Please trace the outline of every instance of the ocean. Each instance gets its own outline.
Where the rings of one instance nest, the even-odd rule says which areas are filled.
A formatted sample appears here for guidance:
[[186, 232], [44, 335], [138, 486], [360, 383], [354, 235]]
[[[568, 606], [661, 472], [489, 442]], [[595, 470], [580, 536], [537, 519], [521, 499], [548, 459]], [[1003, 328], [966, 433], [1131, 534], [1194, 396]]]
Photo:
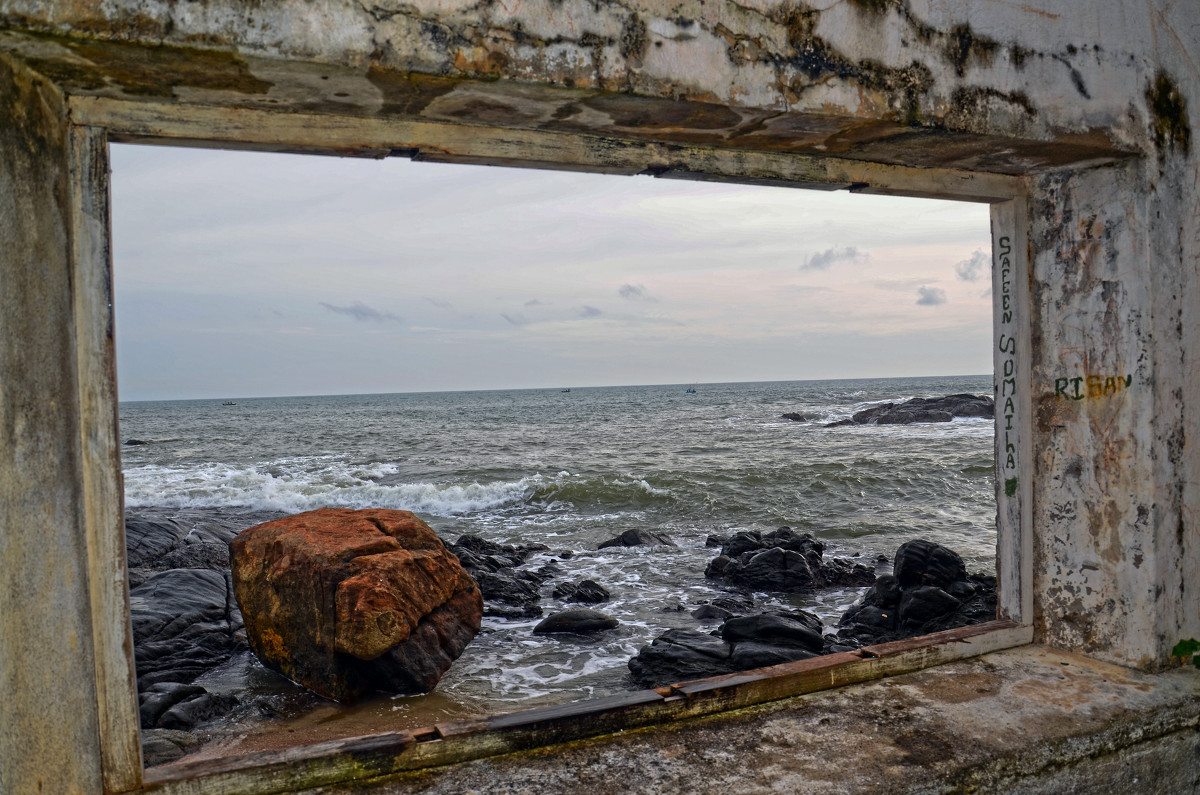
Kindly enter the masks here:
[[[597, 607], [622, 622], [620, 627], [589, 641], [531, 634], [537, 619], [484, 618], [483, 629], [429, 697], [385, 700], [383, 709], [401, 710], [435, 701], [448, 715], [493, 712], [609, 694], [631, 688], [626, 662], [668, 628], [705, 628], [689, 611], [725, 592], [703, 574], [717, 550], [705, 547], [708, 536], [787, 526], [825, 541], [827, 557], [855, 557], [868, 564], [910, 539], [926, 538], [958, 551], [971, 571], [995, 571], [994, 421], [981, 419], [902, 426], [823, 427], [873, 404], [956, 393], [992, 394], [992, 377], [981, 376], [603, 387], [273, 398], [121, 403], [121, 437], [149, 443], [122, 447], [127, 507], [199, 508], [231, 514], [252, 509], [293, 513], [328, 506], [414, 510], [449, 543], [468, 533], [506, 544], [539, 543], [550, 549], [528, 561], [531, 569], [556, 559], [566, 571], [543, 587], [545, 614], [566, 606], [550, 596], [556, 582], [593, 579], [612, 592], [612, 600]], [[811, 594], [755, 594], [756, 606], [812, 609], [831, 627], [862, 589], [839, 589]], [[634, 527], [670, 535], [678, 547], [596, 549], [601, 542]], [[201, 684], [235, 690], [262, 679], [252, 660], [239, 660]], [[781, 418], [784, 412], [803, 413], [806, 423]]]

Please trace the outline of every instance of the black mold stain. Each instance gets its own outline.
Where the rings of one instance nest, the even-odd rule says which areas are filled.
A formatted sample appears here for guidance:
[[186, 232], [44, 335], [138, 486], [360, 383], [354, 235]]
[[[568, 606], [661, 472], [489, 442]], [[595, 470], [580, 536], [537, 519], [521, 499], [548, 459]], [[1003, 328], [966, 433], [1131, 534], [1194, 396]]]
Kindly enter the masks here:
[[1186, 100], [1170, 77], [1164, 71], [1159, 71], [1150, 87], [1146, 90], [1146, 97], [1153, 117], [1152, 126], [1156, 144], [1161, 153], [1168, 145], [1176, 146], [1186, 154], [1190, 147], [1191, 130], [1186, 105]]
[[1014, 43], [1009, 45], [1009, 53], [1010, 59], [1014, 67], [1019, 71], [1023, 69], [1027, 58], [1033, 54], [1032, 51], [1018, 44]]
[[965, 66], [972, 57], [984, 61], [989, 61], [999, 46], [995, 41], [983, 36], [976, 35], [968, 25], [963, 24], [954, 27], [949, 34], [946, 49], [946, 56], [953, 65], [957, 76], [963, 77], [965, 73]]
[[895, 3], [895, 0], [849, 0], [853, 5], [863, 10], [875, 13], [884, 13], [889, 7]]
[[1091, 95], [1088, 91], [1080, 73], [1075, 69], [1071, 67], [1070, 72], [1071, 79], [1074, 85], [1079, 94], [1086, 99], [1090, 99]]
[[866, 88], [880, 90], [903, 98], [904, 122], [915, 125], [921, 122], [919, 108], [920, 99], [934, 82], [929, 68], [915, 61], [905, 68], [892, 68], [869, 60], [853, 61], [840, 54], [824, 40], [813, 33], [815, 25], [815, 13], [806, 9], [791, 9], [781, 22], [786, 28], [792, 53], [786, 56], [772, 55], [767, 57], [778, 66], [790, 66], [813, 82], [830, 76], [855, 81]]
[[[625, 22], [620, 37], [619, 50], [622, 57], [639, 65], [649, 46], [649, 41], [647, 27], [643, 20], [634, 12]], [[687, 22], [687, 24], [680, 24], [680, 27], [688, 27], [692, 24], [690, 20], [680, 20], [680, 23]]]

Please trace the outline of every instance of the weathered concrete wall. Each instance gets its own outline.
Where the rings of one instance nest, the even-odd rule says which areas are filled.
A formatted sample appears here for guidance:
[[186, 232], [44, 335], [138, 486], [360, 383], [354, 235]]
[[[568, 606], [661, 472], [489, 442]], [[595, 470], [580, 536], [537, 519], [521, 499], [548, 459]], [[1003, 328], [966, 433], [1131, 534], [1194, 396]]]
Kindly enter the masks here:
[[313, 789], [313, 793], [420, 793], [436, 795], [466, 792], [541, 793], [788, 793], [820, 795], [859, 793], [995, 793], [999, 795], [1113, 792], [1128, 795], [1196, 792], [1200, 787], [1200, 675], [1188, 670], [1156, 677], [1033, 646], [838, 691], [828, 691], [712, 718], [445, 767], [364, 785]]
[[0, 63], [0, 117], [5, 123], [0, 140], [0, 360], [0, 793], [100, 791], [100, 760], [84, 527], [72, 303], [69, 156], [65, 107], [57, 89], [43, 79]]
[[[1020, 4], [960, 0], [632, 0], [603, 4], [582, 0], [342, 0], [178, 3], [171, 0], [0, 0], [0, 421], [0, 621], [0, 789], [22, 791], [44, 775], [95, 788], [97, 699], [109, 735], [129, 717], [117, 702], [127, 680], [128, 651], [120, 649], [120, 540], [104, 534], [118, 510], [113, 392], [93, 382], [111, 375], [111, 329], [106, 328], [103, 137], [378, 156], [412, 154], [438, 159], [792, 182], [992, 200], [1028, 192], [993, 215], [1020, 233], [1019, 316], [1028, 345], [1020, 363], [1027, 429], [1012, 517], [1031, 516], [1032, 593], [1004, 601], [1022, 614], [1028, 597], [1039, 640], [1123, 664], [1162, 669], [1175, 642], [1200, 633], [1200, 173], [1200, 34], [1192, 3], [1031, 0]], [[105, 741], [107, 771], [127, 767], [136, 754]], [[76, 751], [58, 770], [43, 763], [64, 746]], [[52, 695], [69, 680], [83, 689], [58, 703]]]
[[234, 0], [182, 4], [161, 0], [66, 1], [49, 4], [19, 0], [3, 0], [0, 15], [11, 27], [35, 27], [113, 39], [235, 49], [242, 54], [450, 76], [485, 77], [777, 110], [800, 108], [838, 115], [1025, 137], [1095, 130], [1135, 148], [1143, 141], [1150, 118], [1144, 98], [1145, 89], [1160, 67], [1186, 88], [1194, 107], [1195, 33], [1187, 4], [1158, 1], [1146, 4], [1072, 3], [1070, 8], [1045, 0], [1016, 5], [949, 0], [751, 0], [718, 2], [634, 0], [602, 5], [583, 0], [529, 0], [499, 3], [470, 0], [284, 1], [266, 7]]
[[[1055, 5], [849, 0], [842, 2], [631, 2], [600, 6], [578, 0], [517, 2], [283, 3], [269, 8], [232, 1], [182, 5], [161, 0], [45, 4], [0, 0], [0, 19], [54, 36], [7, 35], [0, 46], [59, 81], [73, 95], [216, 107], [266, 108], [329, 115], [369, 116], [645, 139], [669, 143], [820, 154], [880, 162], [1039, 174], [1030, 180], [1032, 370], [1035, 417], [1033, 488], [1038, 631], [1046, 641], [1131, 664], [1162, 666], [1180, 638], [1200, 635], [1200, 601], [1193, 592], [1200, 568], [1195, 512], [1200, 506], [1196, 424], [1197, 346], [1200, 163], [1191, 141], [1200, 95], [1197, 35], [1183, 4], [1074, 3], [1068, 15]], [[1141, 155], [1120, 166], [1123, 153]]]

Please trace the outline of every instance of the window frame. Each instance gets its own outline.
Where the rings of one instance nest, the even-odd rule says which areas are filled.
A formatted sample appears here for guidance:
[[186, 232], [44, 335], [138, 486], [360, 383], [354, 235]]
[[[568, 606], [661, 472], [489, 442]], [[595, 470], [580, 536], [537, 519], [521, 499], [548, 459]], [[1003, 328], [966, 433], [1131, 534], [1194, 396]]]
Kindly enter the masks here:
[[[153, 103], [87, 96], [69, 98], [73, 222], [72, 261], [88, 563], [104, 785], [107, 792], [273, 792], [365, 779], [707, 715], [906, 672], [1030, 643], [1033, 638], [1031, 420], [1028, 188], [1022, 177], [979, 172], [886, 165], [835, 158], [705, 147], [686, 147], [585, 134]], [[993, 259], [993, 353], [995, 380], [998, 616], [996, 621], [849, 652], [609, 697], [404, 731], [172, 766], [170, 771], [143, 771], [127, 580], [115, 362], [108, 142], [370, 157], [405, 156], [426, 161], [497, 165], [797, 187], [989, 203]]]

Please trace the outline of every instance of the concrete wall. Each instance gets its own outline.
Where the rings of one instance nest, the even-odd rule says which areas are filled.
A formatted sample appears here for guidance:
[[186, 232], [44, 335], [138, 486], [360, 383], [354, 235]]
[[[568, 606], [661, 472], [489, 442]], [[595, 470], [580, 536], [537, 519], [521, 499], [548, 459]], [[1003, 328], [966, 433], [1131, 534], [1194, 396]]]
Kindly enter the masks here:
[[100, 779], [100, 754], [85, 532], [71, 273], [71, 189], [68, 175], [69, 143], [62, 97], [53, 85], [18, 68], [0, 63], [0, 117], [5, 120], [0, 142], [0, 416], [0, 724], [0, 792], [75, 792], [81, 783]]
[[[1200, 111], [1200, 29], [1187, 2], [1031, 1], [1019, 4], [965, 0], [768, 0], [592, 3], [584, 0], [344, 0], [178, 3], [171, 0], [0, 0], [0, 218], [5, 238], [0, 253], [0, 598], [0, 790], [95, 781], [97, 720], [118, 735], [129, 706], [111, 707], [129, 681], [124, 641], [116, 443], [106, 282], [104, 137], [376, 156], [417, 153], [425, 158], [738, 179], [1011, 201], [993, 211], [998, 237], [1012, 231], [1020, 352], [1020, 446], [1013, 494], [1000, 490], [1007, 614], [1032, 623], [1041, 642], [1152, 671], [1168, 665], [1175, 642], [1200, 635], [1200, 454], [1200, 163], [1195, 115]], [[135, 751], [106, 747], [105, 772], [136, 766]], [[50, 745], [78, 749], [61, 769], [39, 765]], [[64, 682], [83, 682], [69, 701], [54, 701]]]

